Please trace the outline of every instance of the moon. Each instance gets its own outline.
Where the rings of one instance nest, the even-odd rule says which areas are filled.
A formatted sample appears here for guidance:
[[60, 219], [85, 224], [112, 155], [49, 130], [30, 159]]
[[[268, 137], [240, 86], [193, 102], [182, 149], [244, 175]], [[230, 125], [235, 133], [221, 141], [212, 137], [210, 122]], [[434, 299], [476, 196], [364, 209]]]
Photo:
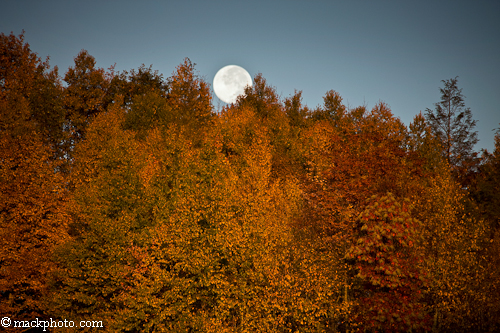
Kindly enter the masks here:
[[214, 78], [213, 85], [215, 93], [217, 97], [226, 103], [234, 103], [239, 95], [243, 95], [245, 86], [252, 86], [252, 80], [250, 74], [243, 68], [239, 66], [235, 65], [229, 65], [220, 69], [216, 74]]

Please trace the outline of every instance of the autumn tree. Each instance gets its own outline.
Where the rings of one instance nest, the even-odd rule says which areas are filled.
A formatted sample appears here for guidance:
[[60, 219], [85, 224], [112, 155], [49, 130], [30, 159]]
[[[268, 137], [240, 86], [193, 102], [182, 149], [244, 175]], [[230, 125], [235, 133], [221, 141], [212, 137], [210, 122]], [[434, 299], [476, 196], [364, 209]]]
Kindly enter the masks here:
[[[300, 91], [282, 100], [260, 73], [235, 103], [214, 114], [208, 84], [195, 73], [194, 64], [186, 58], [167, 81], [151, 67], [120, 73], [97, 68], [95, 59], [82, 49], [61, 84], [58, 73], [37, 57], [21, 37], [0, 35], [0, 74], [0, 310], [16, 319], [49, 316], [79, 320], [100, 318], [108, 331], [318, 332], [358, 330], [389, 331], [424, 330], [445, 331], [498, 329], [499, 288], [498, 275], [499, 234], [498, 229], [498, 134], [494, 153], [485, 152], [474, 183], [463, 176], [476, 167], [473, 147], [477, 140], [472, 117], [455, 79], [443, 81], [442, 100], [424, 116], [418, 114], [407, 128], [383, 102], [368, 110], [364, 106], [348, 110], [335, 90], [326, 92], [323, 105], [311, 111], [303, 103]], [[463, 186], [467, 185], [474, 203], [466, 197]]]
[[153, 93], [153, 92], [166, 99], [168, 92], [168, 85], [161, 74], [157, 70], [153, 70], [152, 66], [146, 67], [143, 63], [137, 70], [133, 69], [129, 71], [125, 71], [115, 74], [112, 79], [110, 85], [110, 90], [113, 95], [114, 100], [118, 95], [122, 95], [124, 104], [127, 106], [131, 104], [136, 96], [142, 96], [149, 93]]
[[267, 84], [266, 79], [259, 73], [254, 78], [254, 82], [252, 86], [246, 86], [244, 95], [239, 96], [236, 102], [236, 105], [241, 107], [245, 106], [252, 107], [259, 116], [264, 119], [273, 118], [282, 114], [281, 106], [278, 95], [275, 88]]
[[284, 100], [284, 106], [286, 115], [288, 116], [290, 125], [296, 127], [302, 127], [306, 126], [307, 120], [310, 113], [309, 108], [303, 104], [302, 99], [302, 91], [295, 91], [295, 94]]
[[339, 93], [333, 90], [329, 90], [323, 98], [324, 103], [322, 107], [315, 109], [310, 117], [315, 121], [326, 120], [330, 121], [336, 124], [336, 126], [340, 126], [340, 122], [344, 117], [347, 111], [346, 106], [342, 102], [342, 98]]
[[492, 232], [500, 229], [500, 195], [498, 189], [500, 182], [500, 131], [497, 131], [494, 139], [495, 141], [495, 147], [493, 152], [484, 151], [482, 159], [483, 161], [480, 167], [474, 188], [471, 191], [471, 195], [479, 205], [483, 216], [489, 223], [492, 231]]
[[168, 80], [169, 91], [168, 96], [168, 100], [174, 114], [176, 123], [189, 127], [191, 131], [198, 132], [200, 127], [205, 125], [209, 121], [212, 116], [213, 108], [211, 102], [211, 96], [209, 86], [203, 79], [199, 78], [195, 72], [195, 65], [187, 57], [183, 63], [178, 66], [173, 74]]
[[415, 116], [413, 120], [408, 127], [408, 131], [406, 143], [407, 150], [420, 156], [423, 169], [427, 174], [423, 175], [425, 177], [434, 172], [444, 162], [441, 152], [441, 145], [439, 140], [435, 135], [430, 126], [423, 115], [420, 113]]
[[432, 172], [427, 171], [420, 180], [421, 186], [419, 195], [411, 197], [415, 208], [413, 214], [422, 224], [424, 262], [422, 266], [429, 279], [429, 283], [425, 295], [425, 301], [428, 305], [428, 310], [432, 318], [432, 327], [433, 331], [473, 330], [477, 329], [477, 305], [483, 301], [484, 294], [480, 291], [478, 281], [482, 280], [484, 269], [479, 256], [481, 246], [486, 235], [484, 222], [473, 215], [464, 207], [465, 197], [460, 185], [455, 179], [444, 156], [441, 161], [433, 165]]
[[[64, 149], [63, 144], [65, 139], [64, 126], [65, 112], [63, 108], [63, 90], [58, 73], [57, 67], [50, 69], [48, 61], [43, 62], [29, 49], [29, 45], [24, 42], [24, 36], [21, 34], [18, 38], [11, 34], [8, 36], [1, 34], [2, 44], [2, 66], [0, 70], [1, 84], [2, 89], [4, 93], [14, 92], [13, 89], [25, 98], [28, 103], [31, 121], [36, 124], [37, 130], [43, 138], [45, 144], [49, 145], [54, 153], [54, 158], [60, 158], [64, 153]], [[16, 88], [9, 86], [15, 82], [17, 82]]]
[[[66, 234], [65, 222], [59, 211], [65, 196], [64, 184], [61, 174], [57, 172], [59, 160], [55, 158], [61, 128], [57, 128], [59, 112], [56, 100], [53, 110], [50, 102], [43, 100], [58, 94], [58, 83], [54, 71], [49, 71], [48, 64], [42, 62], [30, 49], [28, 44], [24, 43], [23, 36], [5, 35], [1, 33], [0, 38], [0, 189], [1, 196], [0, 207], [0, 307], [2, 313], [18, 320], [29, 319], [46, 313], [41, 300], [46, 290], [48, 273], [53, 266], [49, 259], [54, 247], [64, 239]], [[52, 110], [57, 114], [52, 119]], [[56, 123], [50, 124], [51, 119]]]
[[419, 113], [409, 127], [407, 142], [407, 149], [418, 156], [422, 167], [419, 182], [420, 190], [410, 198], [415, 208], [412, 214], [422, 222], [424, 255], [426, 259], [423, 266], [427, 273], [429, 284], [424, 298], [432, 318], [432, 327], [434, 331], [464, 329], [476, 331], [485, 325], [484, 314], [491, 305], [482, 285], [493, 285], [481, 282], [492, 272], [486, 267], [483, 255], [487, 232], [484, 218], [478, 214], [456, 179], [442, 150], [442, 143], [423, 116]]
[[365, 199], [376, 193], [385, 193], [389, 191], [402, 196], [412, 191], [411, 187], [417, 185], [413, 179], [414, 173], [418, 173], [419, 161], [406, 151], [404, 145], [407, 130], [400, 120], [394, 117], [388, 106], [382, 103], [373, 108], [370, 113], [359, 114], [359, 110], [355, 109], [346, 114], [340, 125], [329, 122], [320, 121], [310, 130], [310, 134], [306, 135], [311, 150], [310, 171], [318, 176], [326, 182], [324, 188], [339, 200], [347, 204], [362, 206]]
[[153, 91], [140, 95], [136, 95], [133, 99], [126, 114], [124, 124], [123, 123], [124, 128], [134, 130], [139, 138], [144, 138], [150, 129], [158, 127], [163, 128], [174, 123], [176, 119], [172, 109], [167, 100], [157, 92]]
[[[135, 230], [148, 223], [148, 206], [139, 200], [143, 195], [138, 169], [140, 165], [146, 161], [144, 154], [137, 149], [133, 134], [120, 129], [125, 114], [117, 103], [112, 110], [97, 116], [89, 125], [85, 140], [77, 144], [74, 153], [71, 176], [74, 189], [71, 199], [66, 206], [71, 238], [59, 247], [54, 258], [59, 267], [52, 275], [52, 294], [46, 299], [54, 315], [81, 318], [92, 315], [97, 315], [111, 325], [107, 311], [118, 311], [117, 305], [112, 303], [112, 299], [117, 297], [123, 289], [127, 278], [132, 272], [127, 270], [127, 263], [132, 259], [125, 249], [132, 244], [137, 243]], [[139, 165], [132, 164], [131, 157], [136, 155]]]
[[94, 117], [105, 110], [107, 106], [112, 100], [112, 95], [110, 92], [110, 85], [113, 75], [101, 68], [96, 68], [96, 59], [83, 49], [74, 59], [75, 65], [69, 68], [64, 77], [67, 86], [65, 90], [65, 107], [67, 111], [67, 121], [66, 126], [71, 136], [70, 145], [74, 145], [78, 141], [84, 139], [86, 128]]
[[484, 295], [481, 290], [480, 283], [486, 270], [481, 258], [481, 248], [485, 238], [485, 222], [464, 205], [467, 201], [449, 166], [447, 159], [442, 153], [442, 143], [422, 115], [417, 115], [409, 127], [406, 144], [408, 151], [417, 157], [416, 163], [421, 166], [417, 186], [414, 191], [409, 192], [413, 206], [412, 215], [422, 222], [422, 250], [426, 259], [422, 266], [428, 277], [428, 287], [423, 297], [432, 317], [433, 330], [450, 330], [468, 327], [473, 330], [478, 328], [478, 319], [482, 311], [477, 308], [484, 300]]
[[302, 149], [298, 137], [299, 134], [306, 125], [307, 121], [306, 116], [309, 110], [301, 104], [301, 93], [299, 92], [287, 99], [282, 104], [275, 88], [269, 85], [261, 73], [255, 76], [253, 86], [246, 87], [245, 94], [238, 97], [237, 101], [233, 107], [239, 109], [251, 109], [259, 117], [259, 121], [267, 129], [273, 150], [273, 160], [272, 164], [273, 176], [278, 177], [286, 177], [291, 174], [297, 174], [300, 170], [303, 159]]
[[425, 237], [426, 267], [429, 275], [430, 287], [426, 297], [430, 312], [433, 316], [433, 330], [447, 330], [462, 329], [479, 330], [484, 323], [484, 314], [491, 303], [487, 301], [487, 293], [482, 285], [493, 285], [482, 282], [491, 272], [484, 260], [483, 254], [487, 229], [484, 217], [477, 213], [476, 204], [466, 197], [463, 191], [463, 186], [467, 186], [469, 190], [474, 191], [472, 172], [477, 166], [476, 154], [472, 151], [473, 145], [477, 142], [476, 133], [471, 131], [476, 124], [471, 117], [470, 109], [465, 109], [461, 89], [456, 88], [457, 78], [442, 82], [446, 84], [442, 91], [442, 101], [436, 105], [436, 110], [433, 114], [428, 108], [426, 116], [427, 122], [418, 115], [410, 126], [409, 148], [417, 152], [424, 159], [425, 177], [421, 179], [422, 189], [419, 196], [414, 198], [416, 216], [423, 222]]
[[408, 199], [399, 202], [392, 193], [388, 194], [379, 198], [375, 195], [368, 200], [366, 208], [356, 219], [354, 243], [349, 247], [346, 253], [346, 259], [354, 268], [354, 277], [357, 281], [353, 289], [357, 297], [357, 304], [354, 321], [364, 330], [370, 328], [380, 331], [404, 331], [426, 329], [430, 328], [430, 322], [424, 301], [424, 290], [427, 286], [427, 277], [422, 266], [422, 227], [421, 222], [412, 217]]
[[476, 156], [474, 152], [474, 146], [478, 141], [477, 136], [477, 132], [473, 130], [476, 124], [472, 117], [472, 113], [470, 109], [465, 107], [464, 97], [461, 90], [457, 87], [458, 77], [447, 80], [443, 80], [444, 87], [440, 88], [441, 96], [441, 101], [435, 104], [435, 110], [426, 109], [426, 119], [441, 142], [444, 156], [462, 183], [466, 184], [466, 175], [474, 167]]
[[479, 289], [477, 294], [482, 294], [482, 302], [477, 303], [478, 313], [477, 325], [484, 330], [497, 330], [500, 326], [498, 312], [500, 301], [498, 290], [500, 290], [500, 285], [497, 278], [500, 275], [498, 258], [500, 258], [500, 198], [498, 189], [500, 185], [500, 133], [498, 130], [495, 136], [495, 148], [493, 152], [483, 151], [482, 162], [480, 166], [473, 185], [470, 190], [470, 196], [478, 208], [477, 218], [485, 220], [487, 240], [481, 244], [480, 259], [482, 267], [482, 273], [478, 280]]
[[[203, 247], [199, 234], [200, 229], [193, 228], [192, 223], [198, 223], [197, 214], [191, 216], [199, 207], [184, 209], [182, 203], [176, 203], [186, 187], [197, 193], [197, 184], [191, 180], [199, 174], [185, 163], [198, 161], [188, 142], [175, 133], [186, 128], [167, 128], [174, 114], [170, 112], [174, 103], [167, 103], [160, 91], [152, 91], [134, 95], [130, 106], [119, 99], [106, 110], [89, 119], [89, 126], [84, 139], [76, 144], [71, 177], [75, 192], [67, 206], [67, 213], [71, 216], [70, 231], [72, 238], [60, 248], [56, 260], [60, 269], [53, 274], [53, 292], [48, 301], [54, 312], [60, 316], [71, 316], [82, 318], [97, 314], [107, 322], [110, 330], [150, 327], [199, 327], [201, 317], [191, 313], [192, 309], [188, 299], [191, 292], [202, 300], [203, 288], [185, 289], [155, 288], [157, 281], [146, 277], [159, 266], [161, 274], [154, 276], [163, 279], [173, 267], [149, 256], [158, 256], [165, 251], [155, 252], [151, 236], [164, 226], [164, 219], [176, 211], [188, 214], [190, 220], [167, 219], [178, 226], [183, 233], [172, 250], [180, 255], [184, 266], [178, 266], [172, 273], [178, 286], [184, 287], [199, 278], [199, 274], [193, 275], [185, 270], [191, 257], [191, 252], [185, 252], [185, 247], [191, 240]], [[153, 304], [147, 305], [142, 302], [156, 297], [163, 297], [164, 311], [150, 318], [157, 309]], [[144, 277], [142, 265], [144, 258], [151, 262]], [[177, 95], [177, 111], [187, 99]], [[165, 317], [170, 311], [177, 320]], [[176, 264], [177, 258], [172, 256], [170, 263]], [[177, 309], [178, 302], [183, 302], [185, 306]], [[204, 258], [201, 263], [214, 264]], [[195, 98], [194, 102], [204, 102]], [[168, 286], [170, 282], [161, 280]]]

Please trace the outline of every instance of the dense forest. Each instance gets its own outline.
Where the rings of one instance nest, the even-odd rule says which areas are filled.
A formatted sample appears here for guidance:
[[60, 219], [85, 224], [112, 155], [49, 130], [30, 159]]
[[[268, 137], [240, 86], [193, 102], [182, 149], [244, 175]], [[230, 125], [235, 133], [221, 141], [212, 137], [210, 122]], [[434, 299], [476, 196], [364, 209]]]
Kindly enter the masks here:
[[496, 134], [495, 151], [476, 153], [473, 148], [477, 140], [471, 110], [467, 109], [456, 78], [442, 81], [441, 100], [407, 126], [382, 102], [369, 110], [365, 107], [347, 108], [336, 90], [325, 93], [324, 104], [313, 109], [302, 104], [301, 91], [282, 99], [259, 73], [237, 102], [215, 111], [210, 86], [197, 73], [194, 65], [187, 57], [167, 79], [149, 66], [122, 72], [97, 68], [95, 58], [83, 49], [63, 77], [33, 52], [22, 36], [0, 34], [0, 315], [20, 321], [38, 319], [103, 321], [104, 327], [87, 331], [122, 332], [496, 332], [500, 331], [500, 136]]

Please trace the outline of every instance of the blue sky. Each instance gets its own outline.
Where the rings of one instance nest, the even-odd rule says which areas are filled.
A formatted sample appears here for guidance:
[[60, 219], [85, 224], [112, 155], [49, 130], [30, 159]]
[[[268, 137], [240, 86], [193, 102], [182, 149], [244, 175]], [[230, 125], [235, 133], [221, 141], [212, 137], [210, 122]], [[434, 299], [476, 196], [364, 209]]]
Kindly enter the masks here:
[[494, 130], [500, 126], [500, 1], [313, 1], [259, 1], [190, 1], [186, 0], [164, 1], [76, 1], [72, 0], [52, 1], [0, 0], [0, 32], [20, 34], [25, 29], [25, 40], [43, 60], [50, 55], [50, 64], [58, 66], [62, 76], [73, 63], [73, 59], [82, 48], [95, 57], [99, 67], [108, 68], [115, 63], [117, 71], [137, 69], [142, 63], [169, 77], [185, 57], [189, 57], [202, 77], [211, 84], [216, 71], [225, 65], [234, 64], [244, 67], [252, 77], [260, 72], [284, 99], [298, 90], [303, 90], [303, 103], [312, 108], [322, 104], [325, 93], [331, 89], [338, 91], [349, 107], [365, 105], [370, 109], [379, 101], [387, 102], [396, 116], [408, 125], [415, 115], [439, 102], [441, 81], [459, 76], [458, 84], [463, 90], [466, 106], [471, 108], [480, 140], [475, 149], [493, 149]]

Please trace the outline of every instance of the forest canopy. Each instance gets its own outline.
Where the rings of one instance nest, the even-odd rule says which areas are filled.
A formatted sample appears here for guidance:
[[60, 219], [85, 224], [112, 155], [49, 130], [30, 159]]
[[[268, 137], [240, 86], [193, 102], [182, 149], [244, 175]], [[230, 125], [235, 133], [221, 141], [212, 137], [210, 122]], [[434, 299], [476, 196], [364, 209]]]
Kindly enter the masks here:
[[76, 322], [71, 331], [96, 330], [77, 326], [80, 321], [100, 321], [104, 332], [490, 332], [500, 329], [500, 133], [495, 138], [495, 151], [478, 154], [471, 149], [477, 141], [471, 109], [467, 109], [456, 78], [443, 81], [442, 100], [407, 126], [381, 101], [370, 110], [363, 106], [348, 108], [337, 91], [326, 91], [323, 104], [313, 109], [303, 104], [300, 90], [284, 100], [260, 73], [236, 102], [215, 110], [209, 84], [196, 72], [195, 64], [186, 58], [166, 79], [151, 66], [120, 72], [96, 67], [96, 59], [83, 49], [63, 77], [30, 49], [23, 36], [0, 34], [0, 312], [20, 325], [33, 319]]

